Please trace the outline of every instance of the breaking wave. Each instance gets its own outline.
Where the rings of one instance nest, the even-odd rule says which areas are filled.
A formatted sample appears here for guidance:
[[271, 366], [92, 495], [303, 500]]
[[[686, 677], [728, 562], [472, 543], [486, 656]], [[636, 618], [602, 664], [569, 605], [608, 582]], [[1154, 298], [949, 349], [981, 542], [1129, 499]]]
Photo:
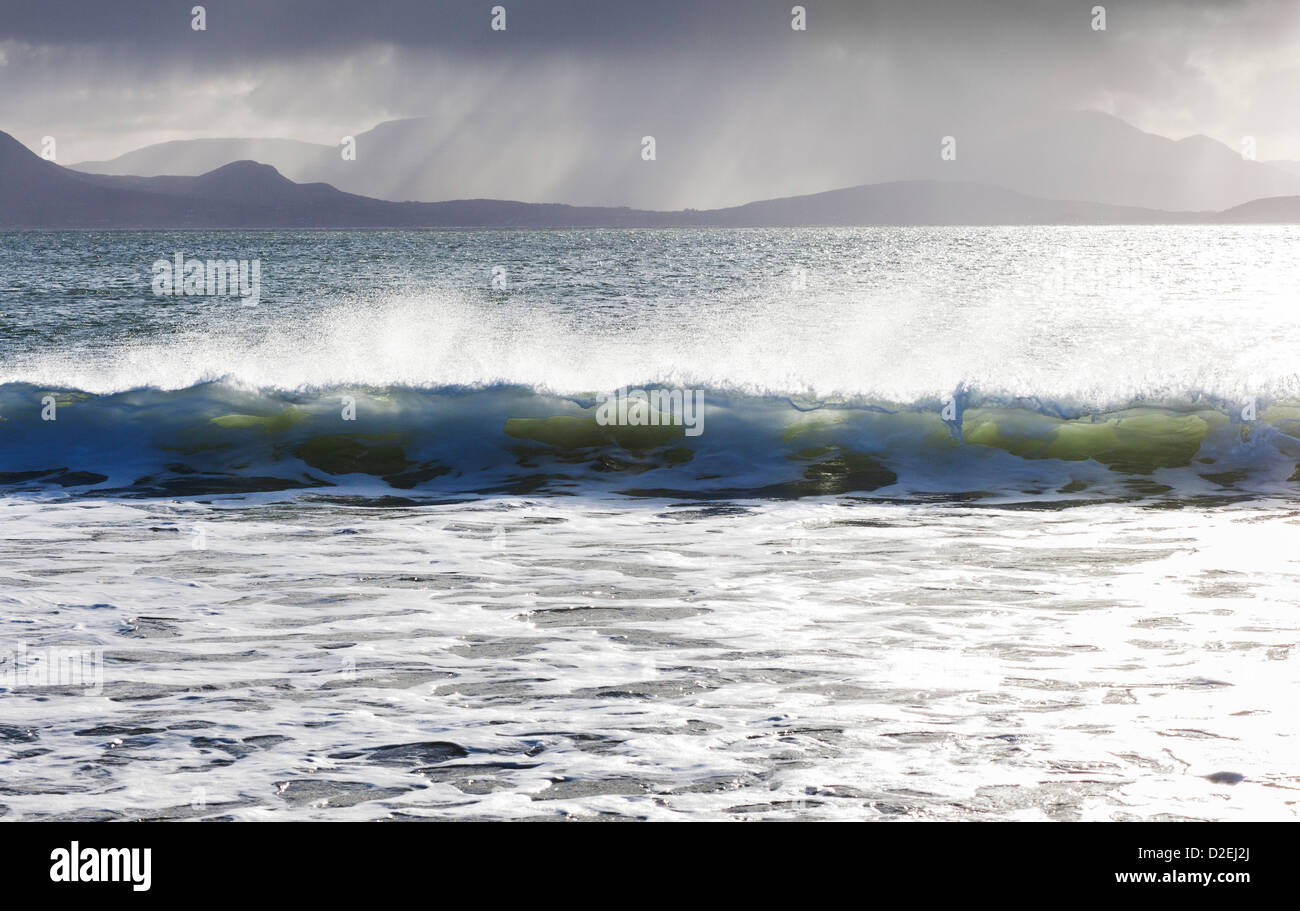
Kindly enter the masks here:
[[570, 495], [598, 492], [630, 496], [702, 499], [777, 498], [848, 495], [888, 498], [1029, 499], [1051, 501], [1288, 495], [1300, 489], [1300, 401], [1258, 401], [1252, 412], [1235, 403], [1197, 394], [1134, 401], [1101, 410], [1030, 398], [1008, 398], [967, 390], [950, 400], [924, 399], [901, 403], [859, 398], [818, 399], [704, 388], [697, 436], [665, 414], [638, 425], [601, 423], [596, 394], [560, 395], [524, 385], [460, 386], [337, 386], [305, 390], [251, 389], [234, 381], [210, 381], [175, 390], [143, 388], [101, 394], [12, 382], [0, 386], [0, 483], [8, 493], [174, 497], [295, 491], [302, 493], [413, 499], [468, 495]]

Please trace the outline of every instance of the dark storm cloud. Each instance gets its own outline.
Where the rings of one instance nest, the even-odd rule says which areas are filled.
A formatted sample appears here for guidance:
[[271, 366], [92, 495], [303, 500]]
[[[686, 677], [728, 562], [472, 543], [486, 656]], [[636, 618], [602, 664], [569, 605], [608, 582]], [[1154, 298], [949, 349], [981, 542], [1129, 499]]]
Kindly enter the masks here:
[[[752, 54], [787, 44], [792, 4], [789, 0], [508, 0], [214, 0], [205, 3], [209, 36], [218, 39], [210, 49], [190, 42], [190, 0], [50, 0], [28, 3], [6, 0], [0, 36], [46, 45], [118, 45], [162, 59], [212, 51], [214, 59], [243, 59], [336, 51], [375, 42], [462, 56], [490, 52], [510, 57], [565, 53], [607, 57], [709, 47], [719, 52]], [[985, 41], [1000, 34], [1004, 46], [1019, 37], [1075, 42], [1088, 38], [1078, 24], [1090, 20], [1093, 3], [1079, 0], [810, 0], [806, 3], [810, 41], [855, 41], [880, 32], [932, 44]], [[1109, 2], [1110, 29], [1122, 32], [1137, 18], [1166, 17], [1170, 28], [1208, 13], [1230, 18], [1242, 9], [1276, 4], [1237, 0], [1181, 0], [1137, 2]], [[509, 41], [489, 30], [491, 8], [499, 3], [507, 9]]]
[[[791, 0], [454, 0], [208, 0], [206, 32], [190, 30], [192, 0], [0, 1], [0, 126], [34, 148], [45, 135], [58, 136], [61, 162], [111, 157], [152, 142], [208, 136], [282, 137], [327, 144], [390, 119], [428, 115], [446, 126], [448, 142], [460, 142], [465, 186], [528, 198], [660, 206], [717, 205], [904, 174], [917, 154], [931, 155], [937, 137], [1007, 123], [1040, 110], [1088, 108], [1111, 112], [1149, 130], [1178, 137], [1201, 131], [1234, 145], [1243, 134], [1259, 137], [1262, 158], [1300, 157], [1300, 129], [1294, 116], [1300, 83], [1300, 3], [1290, 0], [1139, 2], [1132, 0], [805, 0], [807, 31], [791, 30]], [[630, 177], [613, 162], [648, 133], [659, 138], [660, 161]], [[507, 9], [508, 30], [490, 30], [491, 8]], [[1091, 29], [1092, 6], [1107, 7], [1107, 31]]]
[[[504, 0], [510, 41], [504, 44], [488, 27], [494, 2], [419, 0], [278, 0], [209, 0], [205, 5], [209, 34], [220, 39], [220, 53], [231, 57], [250, 58], [336, 51], [372, 41], [465, 56], [489, 50], [509, 56], [572, 52], [604, 56], [663, 50], [676, 46], [758, 39], [779, 27], [788, 28], [790, 3], [767, 0], [647, 0], [643, 2], [598, 2], [594, 0]], [[164, 58], [196, 51], [184, 42], [190, 30], [190, 1], [141, 0], [117, 3], [56, 0], [17, 7], [7, 14], [0, 33], [20, 40], [46, 44], [124, 45]]]

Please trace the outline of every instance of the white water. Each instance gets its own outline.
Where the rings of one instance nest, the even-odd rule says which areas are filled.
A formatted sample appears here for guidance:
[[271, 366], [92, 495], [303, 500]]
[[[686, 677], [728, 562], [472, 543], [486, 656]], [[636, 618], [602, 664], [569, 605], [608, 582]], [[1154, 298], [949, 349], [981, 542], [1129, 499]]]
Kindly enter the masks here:
[[[758, 394], [845, 395], [908, 403], [949, 394], [962, 384], [988, 394], [1102, 408], [1200, 393], [1229, 400], [1300, 397], [1300, 312], [1295, 307], [1297, 231], [1293, 228], [958, 228], [745, 232], [556, 232], [366, 235], [346, 239], [363, 247], [346, 258], [336, 237], [248, 234], [122, 236], [121, 283], [99, 287], [78, 268], [52, 280], [42, 258], [12, 266], [17, 292], [31, 292], [41, 304], [23, 316], [58, 343], [19, 333], [0, 345], [0, 383], [22, 382], [105, 393], [150, 386], [173, 391], [222, 377], [248, 388], [291, 390], [346, 385], [437, 387], [510, 383], [565, 395], [657, 383]], [[204, 247], [263, 259], [264, 303], [255, 308], [216, 298], [156, 298], [149, 293], [147, 264], [162, 248], [183, 247], [202, 256]], [[509, 261], [507, 289], [490, 288], [491, 268]], [[91, 319], [106, 321], [101, 330], [65, 338]]]
[[[514, 818], [611, 814], [642, 818], [1189, 819], [1295, 818], [1300, 794], [1296, 713], [1300, 509], [1268, 503], [1173, 511], [1102, 505], [1052, 512], [814, 501], [723, 509], [548, 497], [388, 510], [314, 505], [3, 501], [0, 510], [5, 642], [104, 649], [102, 695], [21, 686], [4, 696], [4, 804], [11, 818], [189, 817], [362, 819], [397, 816]], [[456, 743], [469, 754], [366, 759], [367, 748], [434, 741]], [[1235, 787], [1198, 777], [1220, 771], [1246, 776]]]

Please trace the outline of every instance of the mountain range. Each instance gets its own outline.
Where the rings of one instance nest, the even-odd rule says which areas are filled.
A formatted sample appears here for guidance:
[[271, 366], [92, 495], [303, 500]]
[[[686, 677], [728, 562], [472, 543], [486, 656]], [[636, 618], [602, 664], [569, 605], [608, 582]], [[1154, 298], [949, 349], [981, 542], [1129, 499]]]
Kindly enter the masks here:
[[[600, 139], [567, 143], [564, 161], [551, 161], [534, 149], [547, 126], [517, 119], [498, 124], [490, 110], [453, 123], [421, 118], [385, 122], [355, 136], [356, 159], [344, 161], [338, 147], [284, 139], [197, 139], [151, 145], [110, 160], [72, 165], [87, 174], [197, 176], [238, 160], [267, 163], [294, 182], [324, 182], [346, 192], [393, 201], [449, 199], [482, 196], [540, 201], [561, 200], [593, 204], [628, 200], [631, 188], [644, 189], [647, 181], [668, 182], [696, 166], [682, 151], [665, 154], [649, 168], [637, 154], [624, 154]], [[1244, 160], [1241, 152], [1202, 135], [1175, 140], [1142, 131], [1118, 118], [1099, 112], [1071, 111], [1031, 117], [1006, 125], [957, 129], [955, 161], [940, 158], [940, 136], [898, 135], [860, 152], [851, 171], [834, 169], [832, 179], [845, 185], [920, 180], [979, 183], [1032, 196], [1181, 212], [1219, 211], [1259, 198], [1300, 194], [1300, 162]], [[751, 170], [754, 185], [806, 188], [817, 172], [811, 165], [798, 169], [807, 176], [791, 179], [784, 164], [772, 173]], [[504, 147], [490, 137], [516, 135], [519, 141]], [[533, 198], [539, 185], [547, 188], [543, 197]]]
[[[718, 209], [670, 211], [477, 199], [431, 202], [397, 201], [348, 192], [323, 181], [297, 182], [271, 164], [249, 160], [227, 161], [193, 175], [183, 171], [205, 168], [238, 149], [269, 157], [302, 155], [297, 168], [316, 154], [311, 145], [288, 140], [206, 140], [155, 145], [115, 160], [114, 168], [171, 169], [181, 173], [128, 175], [67, 168], [41, 158], [6, 133], [0, 132], [0, 229], [366, 228], [518, 227], [523, 228], [627, 227], [774, 227], [878, 225], [1300, 223], [1300, 169], [1248, 161], [1212, 140], [1176, 142], [1144, 134], [1103, 115], [1094, 122], [1124, 138], [1136, 131], [1146, 152], [1121, 167], [1096, 164], [1073, 173], [1059, 161], [1033, 168], [1034, 154], [1021, 153], [1019, 185], [1038, 188], [1039, 194], [975, 178], [979, 168], [938, 171], [943, 176], [881, 182]], [[1234, 200], [1229, 206], [1180, 211], [1122, 201], [1174, 199]], [[1063, 154], [1074, 146], [1068, 135], [1051, 133]], [[1063, 184], [1070, 199], [1048, 198]], [[1207, 173], [1216, 183], [1197, 183]], [[1069, 121], [1085, 125], [1091, 117]]]

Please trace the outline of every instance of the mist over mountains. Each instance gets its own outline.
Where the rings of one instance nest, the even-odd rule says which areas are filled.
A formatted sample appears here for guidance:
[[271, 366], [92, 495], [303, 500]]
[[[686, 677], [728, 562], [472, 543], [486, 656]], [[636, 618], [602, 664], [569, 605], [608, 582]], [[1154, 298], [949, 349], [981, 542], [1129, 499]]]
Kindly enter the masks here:
[[[714, 209], [669, 211], [507, 200], [498, 197], [465, 198], [466, 181], [447, 176], [486, 172], [457, 159], [474, 145], [438, 140], [432, 120], [391, 121], [357, 137], [357, 161], [344, 161], [336, 148], [283, 139], [177, 141], [146, 147], [113, 160], [67, 168], [43, 159], [0, 131], [0, 229], [164, 228], [765, 227], [887, 225], [1285, 223], [1300, 221], [1300, 163], [1257, 163], [1204, 136], [1175, 141], [1142, 132], [1107, 114], [1068, 114], [995, 139], [957, 140], [957, 160], [941, 160], [937, 143], [928, 159], [912, 161], [910, 175], [851, 187]], [[412, 197], [444, 197], [442, 201], [407, 201]], [[643, 168], [659, 165], [628, 156]]]
[[[1115, 117], [1097, 112], [1065, 112], [1021, 121], [1011, 128], [971, 129], [955, 136], [956, 160], [940, 158], [940, 135], [896, 136], [864, 153], [851, 182], [869, 184], [906, 180], [936, 180], [979, 183], [1032, 196], [1182, 212], [1219, 211], [1260, 198], [1300, 194], [1300, 162], [1262, 162], [1243, 159], [1241, 152], [1202, 135], [1176, 141], [1142, 131]], [[536, 149], [540, 126], [521, 121], [513, 128], [518, 140], [503, 148], [494, 138], [502, 134], [503, 125], [457, 123], [454, 131], [430, 118], [390, 121], [355, 136], [357, 160], [343, 161], [339, 148], [285, 139], [202, 139], [154, 144], [111, 160], [73, 165], [82, 172], [117, 175], [197, 175], [245, 158], [270, 165], [294, 182], [324, 182], [346, 192], [392, 201], [427, 201], [479, 197], [590, 204], [595, 200], [626, 200], [618, 185], [633, 185], [652, 169], [658, 181], [670, 180], [679, 169], [702, 167], [700, 159], [667, 147], [653, 163], [640, 160], [636, 136], [586, 142], [565, 156], [565, 173], [550, 182], [554, 196], [534, 200], [537, 168], [546, 168], [545, 156]]]

